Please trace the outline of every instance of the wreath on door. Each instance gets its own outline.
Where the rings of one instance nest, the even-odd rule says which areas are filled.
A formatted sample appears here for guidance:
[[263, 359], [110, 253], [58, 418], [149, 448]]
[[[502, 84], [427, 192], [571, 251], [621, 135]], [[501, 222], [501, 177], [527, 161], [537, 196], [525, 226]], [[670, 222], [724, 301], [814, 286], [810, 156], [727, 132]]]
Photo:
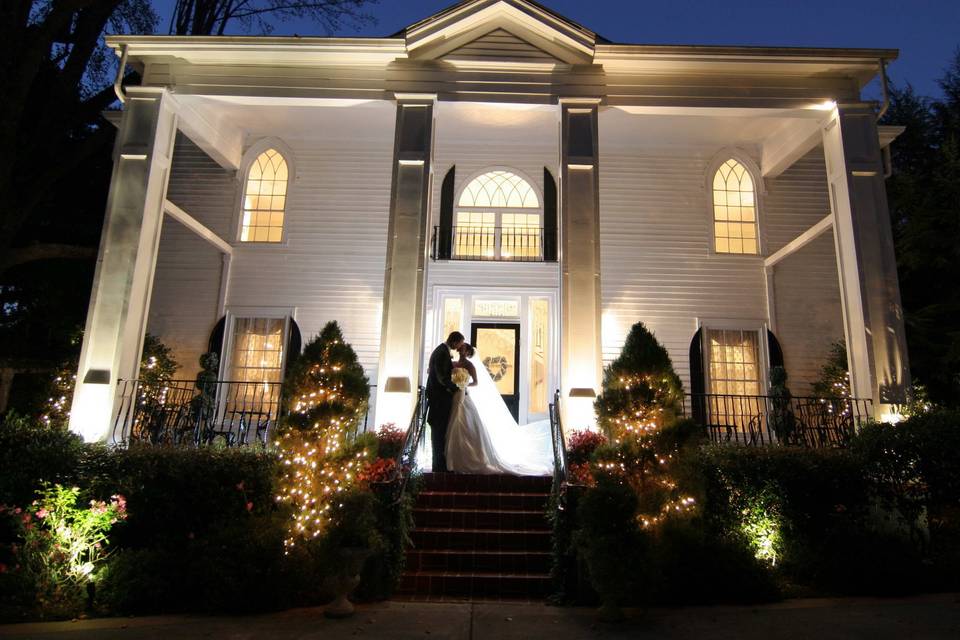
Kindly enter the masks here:
[[510, 365], [506, 357], [502, 355], [496, 356], [488, 356], [483, 359], [483, 363], [494, 382], [501, 380], [506, 375]]

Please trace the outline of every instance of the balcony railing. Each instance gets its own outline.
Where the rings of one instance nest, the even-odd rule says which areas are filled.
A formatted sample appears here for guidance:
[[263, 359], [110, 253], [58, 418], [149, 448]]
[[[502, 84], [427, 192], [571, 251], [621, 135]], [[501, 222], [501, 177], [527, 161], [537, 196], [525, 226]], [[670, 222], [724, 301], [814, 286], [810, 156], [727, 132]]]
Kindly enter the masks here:
[[438, 260], [502, 261], [531, 262], [555, 261], [556, 231], [532, 226], [506, 226], [498, 227], [479, 225], [462, 225], [450, 227], [434, 226], [431, 244], [431, 259]]
[[868, 399], [840, 398], [794, 397], [786, 400], [769, 396], [706, 394], [692, 394], [685, 398], [684, 413], [705, 427], [712, 441], [719, 443], [730, 443], [759, 446], [773, 444], [793, 445], [813, 448], [846, 446], [850, 439], [861, 425], [872, 418], [872, 401]]

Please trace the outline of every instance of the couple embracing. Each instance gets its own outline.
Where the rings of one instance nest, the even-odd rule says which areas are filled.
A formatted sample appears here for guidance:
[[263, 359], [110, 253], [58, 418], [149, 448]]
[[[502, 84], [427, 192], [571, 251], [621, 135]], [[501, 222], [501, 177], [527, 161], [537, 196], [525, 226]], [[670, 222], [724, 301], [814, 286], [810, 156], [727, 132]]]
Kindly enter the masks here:
[[[454, 331], [432, 353], [429, 362], [426, 390], [428, 403], [427, 421], [431, 429], [433, 471], [484, 474], [540, 475], [548, 470], [532, 461], [514, 461], [506, 459], [503, 452], [498, 450], [498, 444], [504, 449], [511, 447], [511, 441], [522, 441], [517, 424], [508, 410], [493, 381], [475, 351], [460, 332]], [[458, 354], [456, 361], [452, 356], [452, 351]]]

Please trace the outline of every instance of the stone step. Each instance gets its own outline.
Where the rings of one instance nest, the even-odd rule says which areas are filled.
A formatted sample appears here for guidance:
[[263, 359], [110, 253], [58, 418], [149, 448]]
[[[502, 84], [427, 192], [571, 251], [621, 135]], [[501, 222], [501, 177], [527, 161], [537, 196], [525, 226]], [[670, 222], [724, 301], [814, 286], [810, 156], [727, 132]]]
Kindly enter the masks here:
[[434, 527], [418, 527], [411, 534], [414, 550], [473, 550], [496, 551], [519, 551], [550, 552], [552, 531], [545, 528], [541, 530], [518, 530]]
[[486, 598], [544, 598], [550, 591], [550, 576], [546, 574], [517, 574], [493, 572], [471, 572], [417, 571], [403, 574], [399, 591], [401, 595], [415, 595], [425, 597], [448, 597], [452, 596]]
[[550, 552], [457, 550], [412, 550], [407, 553], [406, 571], [410, 572], [427, 571], [440, 571], [474, 573], [479, 572], [495, 572], [511, 574], [545, 574], [550, 572], [551, 556]]
[[446, 508], [469, 509], [515, 510], [528, 511], [537, 510], [546, 511], [549, 493], [543, 492], [475, 492], [441, 491], [424, 490], [418, 494], [416, 503], [418, 508]]
[[543, 510], [509, 510], [450, 508], [422, 508], [418, 505], [413, 511], [413, 516], [416, 527], [468, 529], [531, 530], [549, 529], [550, 525]]

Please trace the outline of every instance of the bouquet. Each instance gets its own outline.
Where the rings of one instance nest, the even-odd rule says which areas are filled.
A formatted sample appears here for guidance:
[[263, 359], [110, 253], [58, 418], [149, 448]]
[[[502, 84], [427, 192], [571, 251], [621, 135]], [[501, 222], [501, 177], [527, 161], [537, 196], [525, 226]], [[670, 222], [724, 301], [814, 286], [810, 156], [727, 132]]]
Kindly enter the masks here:
[[464, 368], [458, 368], [453, 369], [451, 376], [452, 381], [461, 389], [464, 389], [469, 383], [471, 378], [469, 372]]

